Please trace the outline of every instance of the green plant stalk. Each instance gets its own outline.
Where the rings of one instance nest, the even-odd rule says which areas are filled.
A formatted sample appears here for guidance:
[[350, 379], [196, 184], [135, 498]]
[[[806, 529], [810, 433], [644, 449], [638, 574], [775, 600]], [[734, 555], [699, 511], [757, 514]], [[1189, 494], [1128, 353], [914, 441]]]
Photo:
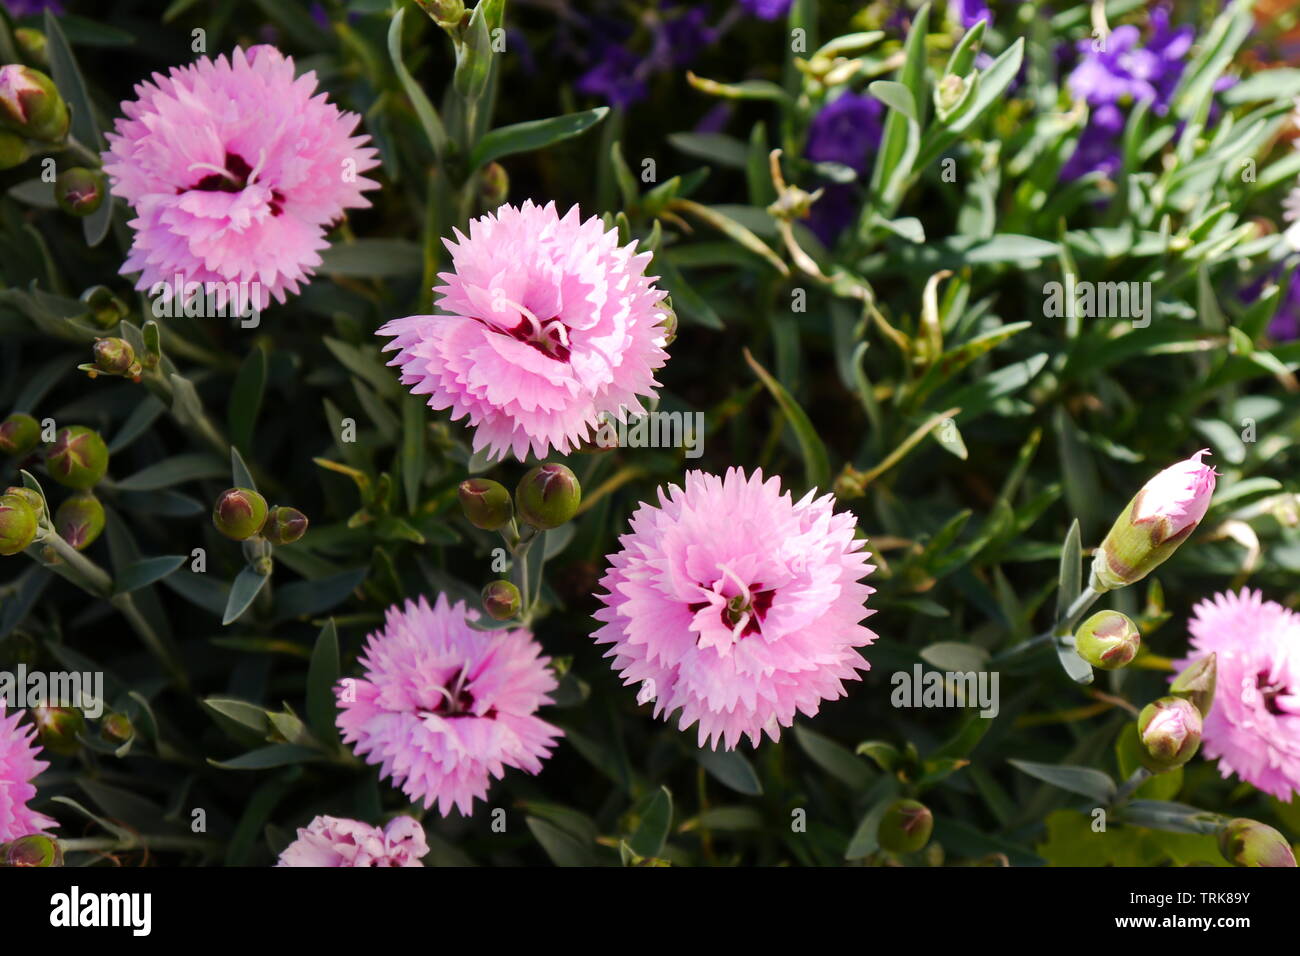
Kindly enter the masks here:
[[[96, 597], [104, 599], [124, 616], [149, 648], [163, 663], [182, 690], [189, 690], [188, 677], [165, 639], [157, 633], [135, 603], [130, 593], [113, 594], [113, 577], [102, 568], [76, 550], [54, 531], [44, 528], [26, 552], [40, 564]], [[47, 555], [46, 548], [53, 552], [52, 556]]]

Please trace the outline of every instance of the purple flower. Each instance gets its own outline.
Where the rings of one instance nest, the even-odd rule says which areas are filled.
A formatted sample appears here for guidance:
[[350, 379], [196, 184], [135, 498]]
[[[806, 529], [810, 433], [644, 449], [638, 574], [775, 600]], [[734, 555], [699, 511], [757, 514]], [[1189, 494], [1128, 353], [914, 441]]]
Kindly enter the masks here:
[[58, 0], [7, 0], [8, 9], [13, 17], [18, 18], [41, 14], [47, 9], [56, 15], [61, 15], [65, 12]]
[[846, 92], [820, 110], [810, 124], [804, 155], [812, 162], [833, 162], [852, 168], [860, 175], [865, 172], [868, 157], [878, 146], [882, 133], [883, 104], [873, 97]]
[[645, 98], [647, 94], [647, 86], [640, 70], [642, 60], [619, 43], [605, 46], [598, 55], [596, 63], [578, 78], [575, 88], [582, 94], [601, 97], [615, 106], [625, 107]]
[[761, 19], [769, 21], [775, 20], [786, 15], [792, 5], [793, 0], [741, 0], [741, 6], [749, 13]]
[[[665, 55], [672, 67], [683, 67], [688, 65], [717, 40], [719, 33], [707, 23], [707, 10], [703, 7], [684, 6], [680, 13], [666, 18], [656, 37], [656, 52], [661, 57]], [[663, 52], [658, 51], [662, 46]]]
[[[872, 97], [846, 92], [820, 110], [810, 125], [804, 152], [805, 158], [813, 162], [832, 162], [852, 168], [860, 177], [867, 171], [868, 161], [880, 144], [883, 126], [884, 105]], [[842, 231], [853, 221], [857, 214], [858, 190], [850, 184], [831, 184], [826, 186], [824, 194], [813, 206], [807, 225], [826, 246], [831, 245]]]
[[1169, 10], [1159, 6], [1150, 13], [1151, 32], [1145, 45], [1141, 45], [1141, 34], [1136, 26], [1123, 25], [1110, 32], [1104, 39], [1101, 50], [1094, 49], [1092, 40], [1081, 41], [1077, 47], [1083, 58], [1067, 80], [1071, 95], [1086, 101], [1091, 108], [1088, 127], [1084, 131], [1075, 152], [1062, 171], [1064, 179], [1075, 179], [1090, 172], [1099, 171], [1111, 175], [1120, 168], [1119, 141], [1126, 119], [1122, 108], [1139, 101], [1149, 102], [1157, 116], [1166, 113], [1184, 68], [1184, 61], [1195, 36], [1190, 27], [1171, 28]]
[[992, 21], [992, 15], [987, 5], [981, 0], [949, 0], [948, 8], [951, 15], [960, 23], [963, 28], [969, 29], [982, 20]]
[[[1289, 342], [1300, 338], [1300, 270], [1296, 270], [1292, 273], [1285, 295], [1278, 304], [1277, 310], [1268, 327], [1268, 335], [1276, 342]], [[1258, 300], [1267, 286], [1285, 281], [1285, 267], [1278, 266], [1240, 291], [1239, 297], [1243, 302], [1252, 303]]]

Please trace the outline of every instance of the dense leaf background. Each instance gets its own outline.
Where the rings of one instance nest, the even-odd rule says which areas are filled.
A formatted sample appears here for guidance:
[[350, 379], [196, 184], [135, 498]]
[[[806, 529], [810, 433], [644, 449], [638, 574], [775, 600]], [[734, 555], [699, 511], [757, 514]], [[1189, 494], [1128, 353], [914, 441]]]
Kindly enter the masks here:
[[[697, 77], [749, 85], [712, 93], [677, 69], [654, 74], [645, 101], [616, 108], [574, 89], [593, 38], [574, 24], [588, 4], [509, 3], [506, 52], [492, 56], [490, 127], [582, 113], [498, 159], [510, 176], [510, 199], [576, 204], [649, 247], [681, 321], [659, 407], [707, 414], [703, 457], [647, 448], [568, 457], [586, 492], [580, 518], [548, 538], [539, 639], [564, 675], [557, 704], [544, 714], [567, 734], [538, 778], [510, 771], [470, 819], [423, 814], [435, 864], [615, 864], [634, 855], [692, 865], [884, 863], [874, 835], [884, 805], [904, 792], [919, 795], [937, 817], [933, 844], [904, 863], [1221, 864], [1212, 837], [1117, 826], [1099, 836], [1084, 812], [1096, 802], [1009, 763], [1088, 766], [1122, 782], [1135, 765], [1122, 737], [1138, 708], [1163, 692], [1196, 600], [1246, 583], [1292, 605], [1300, 559], [1295, 478], [1300, 345], [1269, 336], [1292, 269], [1280, 205], [1300, 168], [1287, 137], [1297, 74], [1265, 67], [1283, 21], [1251, 29], [1250, 5], [1180, 4], [1175, 15], [1198, 30], [1183, 89], [1167, 116], [1131, 111], [1125, 167], [1114, 181], [1060, 178], [1076, 136], [1059, 48], [1090, 36], [1087, 4], [1003, 4], [960, 75], [980, 74], [984, 97], [955, 131], [936, 118], [932, 95], [964, 33], [939, 5], [927, 23], [906, 5], [799, 2], [788, 24], [738, 16], [726, 2], [703, 5], [730, 29], [690, 64]], [[88, 848], [70, 863], [265, 864], [319, 812], [379, 822], [408, 807], [398, 791], [338, 746], [328, 689], [393, 602], [441, 591], [476, 603], [496, 540], [461, 517], [456, 485], [481, 468], [464, 430], [404, 392], [372, 333], [392, 317], [427, 311], [444, 235], [479, 211], [472, 174], [489, 152], [458, 142], [439, 160], [410, 94], [419, 87], [443, 118], [456, 116], [452, 43], [414, 4], [359, 0], [319, 4], [326, 28], [294, 0], [69, 3], [63, 17], [2, 16], [0, 55], [11, 60], [14, 27], [61, 28], [70, 58], [54, 76], [71, 102], [78, 74], [91, 104], [75, 120], [108, 129], [139, 79], [192, 59], [196, 29], [213, 56], [238, 44], [276, 42], [343, 107], [357, 111], [383, 153], [382, 190], [338, 227], [318, 278], [251, 330], [220, 320], [161, 319], [166, 386], [80, 373], [98, 329], [78, 297], [101, 284], [125, 301], [136, 336], [149, 306], [121, 275], [130, 211], [116, 203], [104, 240], [50, 206], [35, 159], [0, 176], [0, 407], [96, 428], [111, 445], [106, 533], [86, 554], [109, 571], [146, 626], [18, 555], [0, 565], [0, 663], [105, 672], [112, 708], [130, 716], [137, 735], [123, 753], [88, 728], [83, 745], [40, 777], [39, 807]], [[832, 482], [877, 553], [870, 673], [846, 697], [759, 748], [712, 754], [638, 704], [591, 643], [594, 586], [634, 506], [690, 467], [720, 472], [733, 464], [778, 474], [795, 493]], [[1144, 584], [1107, 596], [1145, 627], [1142, 665], [1076, 685], [1049, 651], [1002, 666], [991, 658], [1051, 624], [1062, 544], [1075, 519], [1087, 550], [1149, 475], [1205, 446], [1221, 475], [1215, 502], [1196, 537]], [[801, 153], [809, 122], [833, 92], [797, 64], [837, 37], [878, 27], [885, 35], [849, 53], [855, 90], [886, 79], [885, 163], [863, 177], [859, 220], [829, 251], [796, 222], [793, 234], [821, 276], [799, 267], [780, 233], [768, 152], [782, 148], [785, 180], [811, 191], [824, 180]], [[245, 558], [211, 527], [210, 505], [244, 464], [269, 501], [300, 507], [313, 521], [304, 540], [278, 550], [271, 584], [233, 624], [221, 624]], [[1262, 820], [1300, 840], [1300, 815], [1200, 760], [1146, 784], [1139, 795]], [[1001, 713], [892, 707], [890, 675], [913, 668], [964, 669], [1000, 670]], [[1152, 323], [1046, 317], [1044, 287], [1071, 274], [1094, 281], [1152, 282]], [[650, 30], [656, 2], [600, 7]], [[1111, 23], [1146, 21], [1139, 2], [1107, 4]], [[485, 472], [512, 487], [525, 468], [510, 462]], [[8, 460], [0, 478], [11, 483], [40, 463]], [[908, 140], [907, 106], [921, 108], [916, 142]], [[1261, 279], [1277, 281], [1254, 300], [1241, 291]], [[194, 548], [206, 550], [206, 573], [191, 570]], [[791, 52], [791, 29], [806, 30], [806, 47]], [[341, 440], [342, 420], [356, 421], [357, 441]], [[1243, 80], [1216, 94], [1220, 74]]]

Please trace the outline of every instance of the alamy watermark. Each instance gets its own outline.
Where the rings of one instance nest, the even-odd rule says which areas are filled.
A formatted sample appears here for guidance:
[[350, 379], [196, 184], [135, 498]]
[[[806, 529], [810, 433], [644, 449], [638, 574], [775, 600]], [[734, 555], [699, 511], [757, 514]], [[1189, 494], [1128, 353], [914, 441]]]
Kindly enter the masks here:
[[895, 671], [891, 677], [891, 705], [897, 708], [955, 708], [979, 706], [979, 716], [990, 719], [997, 716], [1000, 710], [999, 671], [944, 672], [924, 669], [918, 662], [910, 671]]
[[80, 672], [74, 671], [29, 671], [25, 664], [19, 664], [15, 671], [0, 671], [0, 697], [9, 709], [29, 709], [38, 706], [80, 709], [87, 718], [96, 719], [103, 715], [103, 673], [95, 671]]
[[1150, 325], [1152, 314], [1152, 284], [1148, 282], [1095, 282], [1079, 280], [1072, 274], [1067, 274], [1064, 282], [1049, 282], [1044, 285], [1044, 316], [1051, 318], [1090, 318], [1120, 320], [1131, 320], [1134, 328], [1145, 328]]
[[654, 411], [635, 415], [622, 408], [619, 415], [604, 411], [600, 416], [593, 443], [602, 448], [682, 448], [687, 459], [697, 459], [702, 455], [705, 425], [703, 412], [672, 412]]
[[149, 290], [152, 314], [156, 318], [186, 317], [191, 318], [238, 318], [242, 328], [256, 328], [260, 323], [261, 308], [258, 303], [263, 301], [262, 284], [258, 281], [190, 281], [182, 273], [176, 273], [171, 283], [159, 280]]

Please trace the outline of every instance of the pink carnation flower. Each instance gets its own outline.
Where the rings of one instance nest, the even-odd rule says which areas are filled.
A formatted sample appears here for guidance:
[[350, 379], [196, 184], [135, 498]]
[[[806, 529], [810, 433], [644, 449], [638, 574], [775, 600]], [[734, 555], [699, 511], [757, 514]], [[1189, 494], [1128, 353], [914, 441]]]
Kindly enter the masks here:
[[755, 746], [766, 732], [774, 741], [799, 711], [813, 717], [822, 701], [843, 696], [843, 683], [870, 667], [855, 649], [872, 643], [877, 635], [859, 623], [871, 613], [864, 605], [873, 589], [859, 581], [873, 570], [861, 539], [856, 539], [853, 514], [832, 512], [834, 497], [809, 494], [797, 502], [780, 491], [779, 480], [730, 468], [723, 479], [697, 471], [686, 472], [685, 490], [673, 485], [659, 491], [659, 506], [641, 503], [601, 585], [607, 590], [596, 618], [605, 623], [593, 635], [597, 643], [613, 645], [607, 654], [627, 684], [641, 684], [640, 701], [654, 700], [656, 717], [681, 711], [679, 726], [683, 730], [698, 722], [698, 743], [723, 741], [729, 750], [746, 734]]
[[125, 102], [103, 158], [113, 191], [136, 210], [134, 244], [120, 272], [141, 274], [136, 286], [170, 302], [176, 275], [184, 282], [214, 283], [222, 308], [231, 294], [242, 313], [249, 299], [258, 310], [266, 307], [272, 294], [281, 303], [322, 263], [318, 252], [328, 246], [324, 227], [341, 218], [345, 209], [370, 206], [361, 193], [379, 184], [358, 175], [377, 165], [376, 150], [365, 145], [370, 137], [353, 135], [361, 117], [341, 111], [319, 93], [314, 71], [295, 79], [293, 60], [264, 44], [212, 60], [207, 57], [136, 85], [137, 100]]
[[1223, 777], [1233, 774], [1285, 802], [1300, 788], [1300, 616], [1274, 602], [1263, 600], [1261, 592], [1244, 589], [1239, 593], [1224, 592], [1197, 604], [1190, 625], [1192, 652], [1177, 664], [1177, 670], [1212, 652], [1217, 655], [1217, 684], [1213, 706], [1204, 720], [1202, 752], [1209, 758], [1217, 758]]
[[507, 765], [536, 775], [561, 731], [533, 715], [558, 684], [531, 633], [524, 629], [479, 631], [469, 625], [480, 616], [440, 594], [432, 609], [424, 598], [387, 609], [385, 630], [371, 635], [361, 660], [366, 672], [365, 680], [343, 679], [335, 690], [341, 708], [337, 720], [345, 742], [394, 781], [413, 802], [423, 801], [427, 809], [436, 802], [445, 817], [454, 804], [461, 813], [469, 816], [474, 798], [485, 798], [491, 777], [501, 778]]
[[473, 450], [488, 448], [495, 459], [510, 451], [522, 461], [530, 448], [541, 459], [551, 447], [566, 455], [602, 424], [644, 412], [638, 396], [655, 395], [654, 371], [665, 362], [662, 293], [644, 273], [651, 254], [635, 252], [635, 243], [619, 248], [617, 234], [594, 217], [582, 222], [576, 205], [561, 219], [553, 203], [541, 208], [526, 200], [521, 207], [505, 206], [470, 223], [468, 238], [456, 231], [457, 242], [446, 241], [454, 271], [439, 274], [444, 284], [435, 288], [442, 316], [409, 316], [386, 323], [378, 334], [394, 337], [384, 350], [398, 350], [392, 364], [401, 368], [401, 380], [415, 394], [428, 394], [430, 408], [451, 409], [453, 421], [466, 417], [474, 432]]
[[403, 815], [395, 818], [383, 829], [350, 819], [318, 815], [307, 827], [297, 829], [298, 838], [282, 852], [276, 865], [280, 867], [423, 867], [421, 860], [429, 851], [423, 827], [414, 818]]
[[36, 788], [29, 782], [48, 767], [48, 763], [37, 759], [41, 749], [35, 741], [36, 728], [29, 724], [18, 726], [24, 712], [19, 709], [6, 717], [4, 700], [0, 699], [0, 843], [54, 828], [56, 824], [53, 819], [29, 809], [27, 804], [36, 794]]
[[1168, 525], [1164, 540], [1168, 540], [1196, 527], [1207, 513], [1216, 485], [1217, 474], [1213, 468], [1201, 462], [1201, 457], [1208, 453], [1210, 449], [1202, 449], [1189, 458], [1165, 469], [1149, 480], [1135, 499], [1132, 518], [1135, 525], [1163, 521]]

